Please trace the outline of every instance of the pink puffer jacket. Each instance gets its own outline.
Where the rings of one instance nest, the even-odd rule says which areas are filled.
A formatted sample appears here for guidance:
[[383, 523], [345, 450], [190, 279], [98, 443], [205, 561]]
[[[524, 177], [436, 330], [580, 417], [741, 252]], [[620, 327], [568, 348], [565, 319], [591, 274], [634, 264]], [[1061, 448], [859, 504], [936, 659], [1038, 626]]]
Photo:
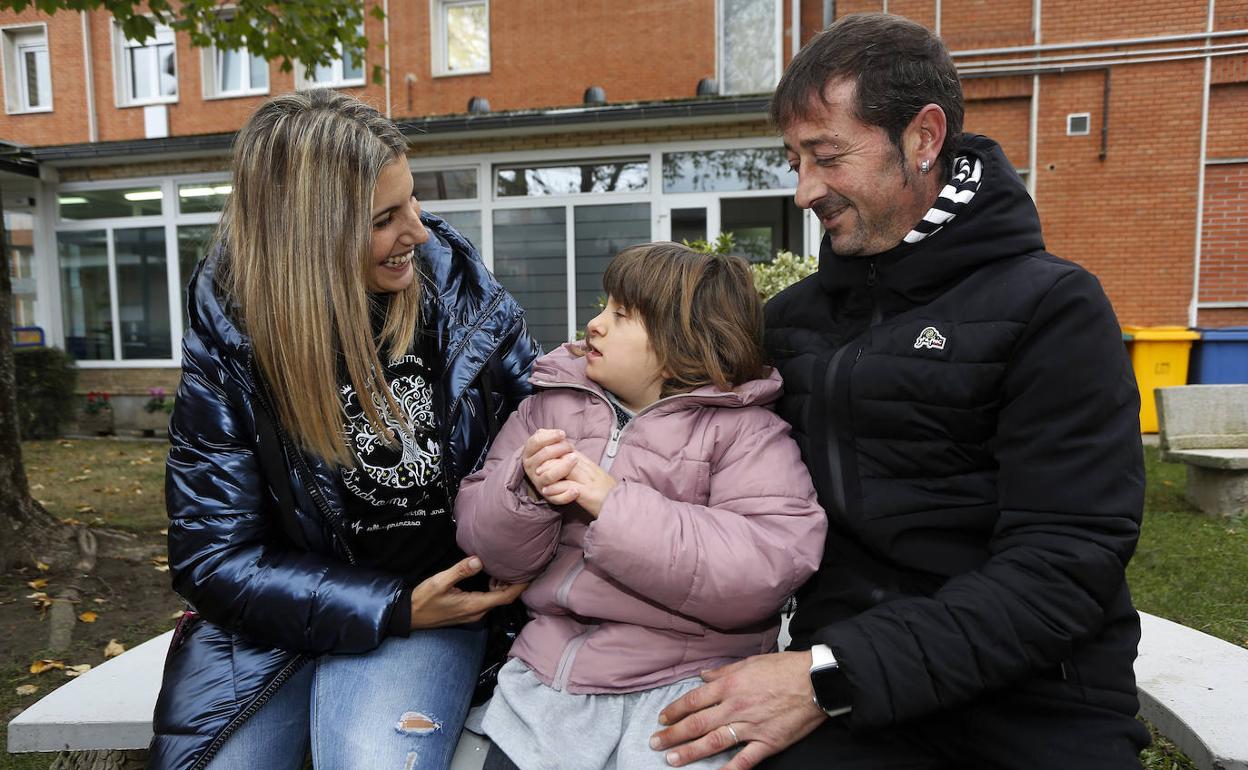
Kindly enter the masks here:
[[[533, 581], [522, 597], [533, 617], [511, 650], [553, 688], [575, 693], [627, 692], [646, 689], [693, 676], [704, 669], [775, 649], [780, 605], [817, 569], [827, 522], [787, 424], [765, 406], [779, 397], [782, 382], [776, 373], [725, 392], [709, 387], [654, 402], [617, 433], [614, 414], [600, 387], [585, 377], [585, 361], [563, 347], [537, 361], [531, 381], [537, 388], [500, 431], [483, 468], [463, 481], [456, 504], [459, 543], [466, 553], [479, 555], [490, 574], [507, 582]], [[579, 451], [597, 460], [619, 483], [608, 495], [597, 521], [575, 505], [555, 507], [532, 500], [526, 491], [519, 450], [537, 428], [562, 428]]]

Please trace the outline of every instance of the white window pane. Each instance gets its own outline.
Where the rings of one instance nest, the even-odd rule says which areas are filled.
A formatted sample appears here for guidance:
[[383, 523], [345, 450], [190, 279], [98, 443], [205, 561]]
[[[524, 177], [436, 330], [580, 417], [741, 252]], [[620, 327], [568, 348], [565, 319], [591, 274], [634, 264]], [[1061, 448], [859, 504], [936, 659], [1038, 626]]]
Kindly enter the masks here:
[[48, 50], [45, 48], [35, 52], [38, 74], [37, 81], [40, 106], [50, 106], [52, 98], [52, 93], [50, 79], [50, 67]]
[[160, 95], [165, 96], [175, 96], [177, 92], [177, 84], [175, 54], [175, 50], [172, 44], [158, 46], [158, 52], [160, 67], [159, 75]]
[[771, 91], [777, 82], [776, 63], [778, 37], [776, 27], [776, 0], [721, 0], [722, 17], [721, 21], [723, 60], [722, 90], [727, 94], [762, 93]]
[[240, 52], [231, 50], [218, 51], [219, 83], [219, 92], [228, 93], [240, 91], [243, 87], [242, 73], [243, 60]]
[[347, 81], [363, 79], [363, 62], [362, 58], [355, 56], [347, 56], [342, 62], [342, 80]]
[[268, 63], [261, 57], [250, 54], [249, 59], [250, 66], [249, 69], [249, 85], [251, 89], [260, 90], [264, 90], [268, 88]]
[[335, 61], [327, 65], [320, 65], [316, 66], [311, 78], [315, 83], [331, 83], [336, 80], [335, 73]]
[[148, 47], [132, 47], [127, 49], [130, 60], [131, 94], [134, 99], [147, 99], [155, 96], [155, 84], [153, 77], [155, 70], [155, 51]]
[[488, 66], [489, 42], [487, 28], [487, 8], [485, 4], [453, 5], [446, 9], [446, 33], [447, 69], [453, 71], [483, 69]]

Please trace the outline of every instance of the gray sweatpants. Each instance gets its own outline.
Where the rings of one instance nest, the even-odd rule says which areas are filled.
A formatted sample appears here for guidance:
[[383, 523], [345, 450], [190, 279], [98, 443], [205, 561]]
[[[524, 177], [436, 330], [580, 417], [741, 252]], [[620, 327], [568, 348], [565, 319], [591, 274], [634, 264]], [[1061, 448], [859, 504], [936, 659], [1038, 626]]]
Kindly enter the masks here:
[[[658, 713], [673, 701], [702, 683], [699, 678], [691, 678], [653, 689], [621, 694], [580, 695], [557, 691], [545, 685], [520, 660], [512, 659], [500, 671], [497, 685], [482, 722], [482, 729], [521, 770], [665, 770], [669, 767], [662, 752], [649, 749], [648, 740], [659, 728]], [[732, 752], [726, 752], [683, 767], [704, 770], [719, 768], [731, 758]]]

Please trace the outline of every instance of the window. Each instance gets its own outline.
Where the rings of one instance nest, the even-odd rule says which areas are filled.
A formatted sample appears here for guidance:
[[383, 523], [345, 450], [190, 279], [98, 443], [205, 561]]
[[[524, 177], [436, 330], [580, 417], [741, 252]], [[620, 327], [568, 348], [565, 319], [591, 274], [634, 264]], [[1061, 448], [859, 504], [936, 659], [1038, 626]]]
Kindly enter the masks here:
[[777, 84], [781, 70], [780, 0], [719, 0], [719, 49], [721, 94], [746, 94], [771, 92]]
[[[344, 56], [341, 42], [337, 41], [334, 48], [339, 56], [328, 64], [307, 68], [296, 66], [298, 88], [330, 87], [334, 88], [360, 86], [365, 84], [363, 52], [353, 52], [348, 56]], [[363, 31], [361, 26], [361, 36]]]
[[778, 148], [744, 148], [729, 150], [695, 151], [667, 153], [663, 155], [662, 177], [664, 193], [707, 192], [783, 189], [796, 186], [796, 176], [790, 172], [784, 149]]
[[490, 72], [489, 21], [489, 0], [434, 0], [433, 47], [433, 73], [440, 76]]
[[266, 94], [269, 90], [269, 63], [261, 57], [250, 54], [247, 50], [220, 50], [211, 48], [204, 50], [205, 98], [222, 98]]
[[1089, 135], [1090, 131], [1090, 113], [1068, 113], [1067, 120], [1067, 136], [1082, 136]]
[[499, 168], [496, 173], [496, 197], [561, 195], [570, 194], [610, 192], [634, 192], [647, 190], [649, 185], [649, 165], [646, 159], [550, 165], [530, 165]]
[[123, 106], [177, 102], [178, 92], [175, 41], [173, 32], [170, 28], [158, 25], [153, 37], [141, 42], [125, 38], [119, 27], [115, 26], [117, 71], [119, 81], [117, 85], [118, 105]]
[[5, 76], [6, 110], [10, 113], [44, 112], [52, 110], [52, 96], [46, 27], [41, 25], [33, 27], [11, 28], [3, 31], [3, 52]]

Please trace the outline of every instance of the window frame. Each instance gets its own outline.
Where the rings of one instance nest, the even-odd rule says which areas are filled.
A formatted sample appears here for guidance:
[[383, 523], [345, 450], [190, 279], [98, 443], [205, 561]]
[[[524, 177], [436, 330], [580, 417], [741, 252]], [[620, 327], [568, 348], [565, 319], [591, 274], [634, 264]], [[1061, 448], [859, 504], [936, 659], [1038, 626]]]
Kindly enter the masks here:
[[[492, 65], [490, 28], [490, 0], [431, 0], [431, 18], [434, 22], [430, 24], [431, 38], [431, 68], [433, 77], [454, 77], [458, 76], [490, 73]], [[469, 69], [450, 69], [448, 59], [449, 54], [447, 21], [449, 8], [457, 6], [472, 6], [481, 4], [485, 9], [485, 35], [486, 39], [485, 62], [481, 67]]]
[[[202, 60], [203, 99], [209, 100], [229, 99], [268, 95], [271, 91], [272, 75], [269, 61], [265, 60], [265, 84], [261, 89], [248, 85], [238, 90], [225, 90], [223, 83], [223, 56], [227, 49], [221, 49], [213, 46], [202, 49], [201, 62]], [[243, 83], [251, 84], [253, 56], [249, 49], [244, 47], [236, 50], [245, 66], [245, 70], [241, 79]]]
[[[0, 43], [3, 47], [5, 102], [6, 114], [32, 114], [53, 112], [54, 106], [54, 97], [52, 80], [50, 48], [46, 23], [15, 25], [0, 27]], [[46, 101], [46, 105], [31, 107], [24, 53], [32, 48], [43, 51], [47, 65], [46, 77], [47, 93], [42, 95]], [[36, 81], [38, 87], [39, 81], [37, 76]]]
[[[120, 26], [115, 21], [112, 25], [113, 33], [114, 76], [117, 106], [121, 108], [178, 103], [180, 96], [179, 70], [177, 52], [177, 35], [170, 27], [157, 24], [153, 36], [142, 41], [134, 41], [125, 36]], [[133, 76], [131, 49], [153, 47], [158, 48], [163, 45], [171, 45], [174, 68], [174, 94], [149, 97], [138, 97], [132, 92]], [[157, 51], [156, 64], [153, 74], [159, 84], [159, 52]], [[162, 41], [162, 37], [167, 37], [167, 41]]]
[[345, 66], [345, 56], [343, 52], [341, 41], [335, 41], [335, 49], [338, 56], [330, 62], [335, 76], [332, 81], [321, 82], [314, 79], [314, 66], [310, 68], [299, 62], [295, 62], [296, 84], [296, 90], [305, 90], [315, 88], [326, 88], [337, 89], [363, 87], [367, 85], [368, 77], [368, 66], [364, 51], [359, 52], [361, 75], [357, 78], [346, 79], [343, 74]]

